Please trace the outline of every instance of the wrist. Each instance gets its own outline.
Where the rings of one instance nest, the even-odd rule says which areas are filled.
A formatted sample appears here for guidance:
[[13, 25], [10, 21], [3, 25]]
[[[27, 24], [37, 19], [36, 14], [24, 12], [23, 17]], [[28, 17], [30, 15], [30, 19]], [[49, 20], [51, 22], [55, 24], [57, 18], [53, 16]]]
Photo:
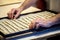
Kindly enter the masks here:
[[24, 9], [24, 7], [19, 7], [17, 8], [19, 11], [23, 11]]
[[59, 20], [60, 18], [60, 14], [59, 12], [56, 16]]

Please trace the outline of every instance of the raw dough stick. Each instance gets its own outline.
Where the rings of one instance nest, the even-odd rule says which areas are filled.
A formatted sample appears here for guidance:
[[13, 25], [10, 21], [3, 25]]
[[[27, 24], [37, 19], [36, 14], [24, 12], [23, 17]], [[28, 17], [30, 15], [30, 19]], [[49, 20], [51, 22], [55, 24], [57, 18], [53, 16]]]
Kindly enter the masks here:
[[13, 33], [13, 30], [15, 30], [11, 28], [9, 24], [5, 21], [4, 22], [6, 26], [8, 30], [9, 28], [10, 33]]
[[28, 24], [25, 24], [23, 21], [25, 20], [18, 20], [18, 21], [22, 26], [23, 27], [28, 28]]
[[22, 24], [17, 21], [19, 20], [12, 20], [20, 27], [17, 27], [21, 30], [24, 29], [24, 28]]
[[29, 19], [30, 21], [34, 20], [32, 18], [28, 16], [27, 19]]
[[[22, 30], [23, 27], [23, 31], [25, 29], [21, 24], [20, 26]], [[18, 26], [14, 21], [13, 23], [18, 27]]]
[[4, 27], [6, 31], [6, 32], [11, 33], [9, 30], [10, 30], [10, 28], [6, 26], [9, 26], [7, 25], [3, 22], [1, 23], [2, 27]]
[[29, 16], [25, 18], [28, 19], [26, 20], [32, 21], [32, 20]]
[[[20, 21], [23, 23], [24, 23], [24, 26], [25, 24], [27, 28], [28, 24], [25, 20], [22, 19], [17, 21], [21, 22]], [[23, 25], [23, 24], [22, 23], [22, 25]]]
[[8, 30], [2, 25], [0, 23], [0, 31], [5, 34], [9, 34]]
[[[14, 20], [14, 22], [15, 22], [18, 26], [23, 25], [22, 28], [26, 28], [24, 24], [23, 26], [24, 22], [23, 24], [19, 24], [19, 22], [16, 21], [18, 20]], [[17, 24], [17, 23], [18, 23], [18, 24]]]
[[12, 19], [11, 21], [14, 25], [14, 26], [17, 31], [21, 31], [17, 29], [19, 28], [17, 27], [19, 27]]
[[16, 33], [17, 32], [20, 30], [17, 30], [16, 25], [15, 27], [14, 22], [13, 24], [11, 20], [8, 20], [9, 23]]
[[30, 21], [25, 18], [22, 19], [27, 22], [28, 25]]
[[10, 31], [15, 32], [14, 28], [11, 24], [6, 21], [3, 21], [9, 25]]
[[[18, 20], [17, 22], [24, 27], [27, 28], [28, 28], [28, 24], [23, 20]], [[22, 23], [19, 23], [20, 21]], [[18, 22], [18, 21], [19, 21], [19, 22]]]
[[[14, 24], [11, 23], [13, 22], [9, 22], [10, 24], [18, 29], [18, 27]], [[19, 29], [21, 29], [20, 27]]]
[[30, 21], [32, 20], [28, 19], [28, 17], [25, 18], [29, 21]]

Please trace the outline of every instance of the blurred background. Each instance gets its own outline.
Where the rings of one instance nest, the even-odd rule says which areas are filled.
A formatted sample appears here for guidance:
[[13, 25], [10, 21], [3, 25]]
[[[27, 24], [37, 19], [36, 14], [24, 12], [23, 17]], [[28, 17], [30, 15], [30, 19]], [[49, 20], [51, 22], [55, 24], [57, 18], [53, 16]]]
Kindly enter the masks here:
[[[0, 0], [0, 16], [2, 16], [6, 15], [10, 9], [11, 10], [13, 8], [19, 7], [25, 0]], [[47, 4], [47, 9], [52, 10], [58, 12], [60, 12], [60, 0], [45, 0]], [[34, 9], [38, 10], [39, 9], [33, 8], [32, 7], [33, 10], [31, 10], [31, 7], [29, 11], [31, 11], [36, 10]], [[4, 14], [5, 15], [3, 15], [3, 14]]]
[[0, 0], [0, 5], [4, 5], [14, 3], [21, 2], [25, 0]]
[[[60, 0], [46, 0], [48, 8], [51, 10], [58, 11], [59, 13], [60, 9]], [[0, 6], [3, 5], [14, 3], [23, 2], [25, 0], [0, 0]]]

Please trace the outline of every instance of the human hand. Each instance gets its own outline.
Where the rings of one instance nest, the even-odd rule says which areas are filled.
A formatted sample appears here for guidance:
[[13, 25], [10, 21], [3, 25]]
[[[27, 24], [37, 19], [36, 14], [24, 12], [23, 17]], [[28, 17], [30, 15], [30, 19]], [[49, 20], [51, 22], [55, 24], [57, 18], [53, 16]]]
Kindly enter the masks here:
[[16, 19], [20, 14], [22, 10], [22, 8], [18, 9], [20, 8], [12, 8], [14, 9], [10, 9], [12, 10], [8, 12], [8, 17], [11, 19]]
[[47, 28], [52, 26], [53, 22], [53, 20], [50, 21], [50, 19], [46, 20], [47, 19], [38, 18], [34, 20], [30, 23], [29, 28], [30, 29], [34, 29], [34, 28], [38, 29], [39, 27], [43, 27]]

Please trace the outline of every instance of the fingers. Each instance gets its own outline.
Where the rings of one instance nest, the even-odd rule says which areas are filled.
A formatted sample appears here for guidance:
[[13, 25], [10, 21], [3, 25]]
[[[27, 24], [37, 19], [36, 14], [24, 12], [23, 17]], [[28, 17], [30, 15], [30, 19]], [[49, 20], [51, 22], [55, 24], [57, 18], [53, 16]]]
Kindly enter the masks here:
[[36, 23], [35, 29], [39, 29], [40, 25], [39, 23]]
[[29, 29], [38, 29], [41, 25], [41, 23], [39, 23], [40, 19], [36, 19], [32, 21], [29, 26]]
[[20, 12], [17, 12], [14, 18], [14, 19], [18, 18], [18, 17], [20, 14]]
[[29, 26], [29, 29], [34, 29], [36, 27], [36, 23], [35, 20], [31, 22]]
[[41, 25], [40, 24], [35, 22], [31, 22], [30, 26], [29, 24], [29, 29], [39, 29], [39, 28]]
[[8, 17], [11, 19], [13, 19], [15, 11], [17, 10], [13, 9], [10, 11], [9, 10]]
[[11, 19], [11, 11], [9, 11], [8, 15], [7, 13], [9, 19], [10, 17]]
[[29, 26], [29, 29], [32, 29], [33, 27], [33, 23], [31, 22]]
[[13, 20], [15, 13], [16, 9], [12, 9], [11, 12], [11, 17]]

